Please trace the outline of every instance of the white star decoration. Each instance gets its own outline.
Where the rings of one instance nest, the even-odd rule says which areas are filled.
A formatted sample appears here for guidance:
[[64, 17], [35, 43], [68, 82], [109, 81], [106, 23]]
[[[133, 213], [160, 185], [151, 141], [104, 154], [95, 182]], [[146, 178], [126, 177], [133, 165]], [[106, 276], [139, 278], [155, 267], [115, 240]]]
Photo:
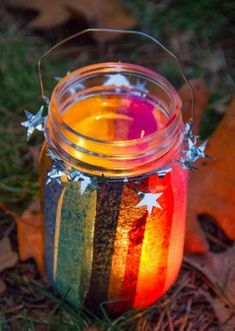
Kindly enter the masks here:
[[28, 141], [35, 129], [39, 131], [43, 131], [44, 129], [44, 123], [45, 117], [42, 116], [44, 106], [41, 106], [39, 110], [35, 115], [25, 110], [25, 114], [27, 118], [27, 121], [21, 122], [21, 125], [27, 128], [27, 139]]
[[[84, 84], [80, 83], [76, 83], [75, 85], [77, 86], [73, 87], [69, 87], [68, 90], [71, 93], [69, 94], [74, 94], [79, 90], [81, 90], [85, 88]], [[62, 80], [63, 78], [64, 77], [56, 76], [55, 75], [54, 80], [56, 80], [58, 82]], [[71, 73], [70, 72], [70, 71], [67, 71], [66, 76]]]
[[113, 85], [119, 87], [124, 86], [131, 87], [131, 85], [129, 81], [124, 75], [120, 74], [112, 74], [110, 75], [106, 75], [109, 77], [105, 82], [103, 85], [106, 86], [111, 86]]
[[167, 168], [158, 169], [156, 172], [158, 176], [162, 178], [163, 177], [168, 173], [172, 171], [172, 168], [170, 167], [165, 167]]
[[56, 180], [57, 182], [57, 183], [61, 184], [61, 178], [62, 176], [66, 176], [66, 173], [59, 169], [54, 165], [51, 170], [51, 171], [48, 172], [47, 177], [46, 185], [50, 183], [51, 182], [53, 181], [51, 180]]
[[163, 192], [154, 194], [152, 193], [146, 193], [140, 192], [139, 195], [140, 195], [144, 198], [135, 206], [137, 207], [146, 206], [147, 209], [149, 214], [149, 216], [152, 212], [153, 207], [158, 207], [156, 208], [163, 209], [157, 201], [160, 196], [162, 196]]
[[88, 186], [92, 184], [90, 177], [83, 175], [80, 171], [76, 170], [75, 170], [69, 174], [69, 177], [70, 181], [77, 182], [81, 182], [80, 186], [80, 190], [81, 196], [84, 193]]

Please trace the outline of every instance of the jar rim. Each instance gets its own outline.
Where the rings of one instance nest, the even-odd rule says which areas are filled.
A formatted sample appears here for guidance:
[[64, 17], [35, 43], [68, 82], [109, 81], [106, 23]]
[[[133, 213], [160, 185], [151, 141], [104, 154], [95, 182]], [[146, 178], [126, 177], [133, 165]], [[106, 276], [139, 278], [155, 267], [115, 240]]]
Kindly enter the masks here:
[[[61, 121], [61, 125], [67, 130], [73, 134], [84, 139], [95, 142], [100, 143], [107, 144], [115, 146], [119, 146], [125, 144], [131, 145], [140, 142], [147, 142], [159, 136], [169, 130], [171, 130], [170, 126], [175, 122], [170, 120], [179, 113], [182, 107], [182, 103], [181, 99], [179, 95], [172, 84], [164, 77], [158, 73], [149, 68], [139, 65], [129, 63], [125, 62], [104, 62], [100, 63], [88, 65], [75, 70], [69, 73], [58, 82], [54, 88], [51, 97], [51, 99], [55, 100], [55, 104], [54, 111], [56, 112], [55, 117], [60, 118], [60, 115], [58, 111], [59, 107], [57, 101], [56, 94], [59, 94], [65, 87], [65, 86], [69, 81], [72, 77], [71, 84], [87, 76], [88, 73], [94, 70], [99, 70], [103, 73], [108, 72], [106, 73], [110, 73], [110, 69], [115, 69], [118, 73], [122, 73], [127, 68], [129, 73], [132, 70], [149, 78], [155, 81], [164, 88], [165, 91], [171, 99], [173, 103], [173, 107], [174, 111], [171, 116], [168, 122], [171, 122], [171, 124], [162, 128], [158, 128], [158, 130], [154, 132], [143, 137], [131, 139], [121, 140], [109, 140], [94, 138], [83, 134], [75, 130], [65, 122]], [[51, 111], [51, 108], [49, 104], [49, 111]]]

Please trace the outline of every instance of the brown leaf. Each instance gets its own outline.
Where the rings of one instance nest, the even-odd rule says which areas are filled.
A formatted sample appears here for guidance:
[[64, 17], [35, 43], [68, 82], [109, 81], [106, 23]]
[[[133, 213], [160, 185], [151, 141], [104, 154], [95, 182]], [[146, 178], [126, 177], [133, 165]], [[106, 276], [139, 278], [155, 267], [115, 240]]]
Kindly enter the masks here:
[[18, 256], [16, 252], [13, 252], [11, 246], [10, 241], [8, 237], [4, 237], [0, 242], [0, 272], [4, 271], [4, 270], [15, 266], [18, 260]]
[[232, 317], [235, 313], [235, 262], [234, 258], [235, 254], [235, 246], [234, 246], [225, 252], [220, 254], [215, 254], [211, 253], [198, 255], [192, 255], [187, 257], [186, 261], [192, 265], [205, 275], [213, 285], [217, 295], [216, 299], [212, 298], [210, 300], [216, 314], [219, 320], [223, 323], [228, 320], [227, 327], [222, 330], [230, 331], [234, 330], [235, 324], [235, 318]]
[[[124, 29], [132, 28], [136, 23], [134, 19], [125, 12], [118, 0], [41, 0], [34, 1], [28, 0], [9, 0], [9, 5], [13, 7], [25, 9], [32, 9], [38, 11], [39, 13], [37, 17], [31, 21], [30, 26], [37, 29], [48, 29], [65, 23], [74, 13], [78, 13], [84, 16], [89, 23], [97, 27], [109, 28]], [[100, 42], [114, 39], [113, 38], [118, 35], [109, 33], [104, 34], [94, 34], [95, 39]]]
[[200, 227], [197, 218], [198, 215], [205, 214], [212, 216], [225, 233], [231, 240], [235, 240], [235, 216], [234, 212], [235, 200], [235, 141], [234, 137], [235, 127], [235, 98], [229, 108], [225, 116], [216, 131], [209, 140], [206, 152], [214, 158], [212, 159], [201, 159], [196, 165], [199, 169], [191, 174], [189, 182], [188, 208], [186, 236], [186, 243], [185, 247], [187, 252], [206, 252], [208, 249], [204, 234]]
[[22, 260], [26, 260], [29, 258], [34, 258], [36, 261], [39, 270], [42, 275], [44, 274], [44, 254], [43, 231], [43, 222], [39, 202], [38, 200], [34, 200], [31, 204], [17, 220], [17, 233], [19, 248], [19, 255]]

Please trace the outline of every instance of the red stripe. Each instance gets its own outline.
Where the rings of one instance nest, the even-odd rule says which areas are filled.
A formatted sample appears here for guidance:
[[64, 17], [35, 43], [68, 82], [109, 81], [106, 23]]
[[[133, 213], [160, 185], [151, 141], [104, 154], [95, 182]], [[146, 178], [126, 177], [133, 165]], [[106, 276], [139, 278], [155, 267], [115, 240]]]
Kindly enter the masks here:
[[[164, 225], [164, 229], [162, 241], [161, 260], [162, 265], [159, 270], [158, 277], [157, 287], [155, 287], [155, 294], [157, 297], [156, 299], [163, 295], [164, 287], [166, 280], [167, 275], [168, 259], [169, 250], [171, 233], [172, 224], [173, 220], [174, 204], [174, 199], [173, 192], [171, 184], [171, 175], [169, 172], [164, 178], [160, 179], [156, 176], [151, 176], [149, 179], [149, 185], [150, 189], [154, 186], [159, 188], [159, 185], [167, 185], [162, 196], [161, 203], [162, 210], [165, 214]], [[158, 213], [162, 211], [157, 210]]]
[[123, 297], [128, 300], [124, 303], [122, 308], [126, 310], [131, 309], [135, 296], [138, 277], [140, 259], [145, 228], [146, 220], [147, 213], [139, 219], [133, 221], [132, 229], [129, 232], [129, 239], [130, 241], [126, 263], [126, 267], [124, 279], [123, 284], [121, 297]]

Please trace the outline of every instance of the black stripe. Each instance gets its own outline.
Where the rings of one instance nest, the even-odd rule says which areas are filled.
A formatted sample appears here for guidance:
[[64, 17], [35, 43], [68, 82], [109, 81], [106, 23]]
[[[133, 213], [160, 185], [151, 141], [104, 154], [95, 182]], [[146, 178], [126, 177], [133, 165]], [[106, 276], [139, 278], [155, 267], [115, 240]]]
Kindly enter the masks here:
[[94, 243], [93, 260], [90, 287], [84, 304], [90, 309], [95, 310], [99, 310], [100, 303], [107, 301], [107, 297], [113, 252], [117, 225], [123, 187], [123, 183], [117, 182], [115, 183], [102, 183], [97, 191], [97, 196], [96, 217], [95, 224]]

